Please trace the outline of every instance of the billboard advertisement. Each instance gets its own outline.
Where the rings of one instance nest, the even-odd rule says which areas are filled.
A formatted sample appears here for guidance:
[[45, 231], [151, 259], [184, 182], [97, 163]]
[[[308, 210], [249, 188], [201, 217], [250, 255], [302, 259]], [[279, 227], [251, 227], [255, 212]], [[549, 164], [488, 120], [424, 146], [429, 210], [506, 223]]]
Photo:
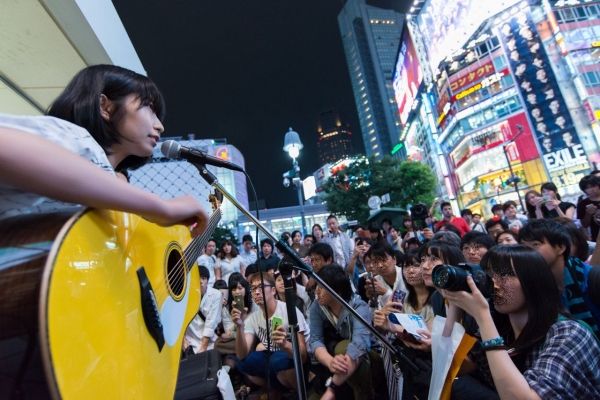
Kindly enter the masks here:
[[559, 188], [577, 183], [582, 177], [590, 172], [589, 162], [563, 97], [558, 86], [546, 52], [541, 42], [529, 13], [522, 13], [510, 18], [499, 27], [499, 36], [507, 56], [535, 132], [536, 139], [542, 152], [542, 158], [552, 182]]
[[466, 44], [469, 39], [484, 20], [515, 4], [521, 0], [428, 0], [418, 17], [418, 25], [426, 47], [432, 71], [436, 71], [441, 61]]
[[405, 28], [403, 34], [403, 39], [402, 39], [392, 82], [396, 101], [398, 105], [401, 124], [405, 125], [418, 92], [419, 87], [423, 79], [423, 75], [418, 60], [416, 51], [407, 28]]

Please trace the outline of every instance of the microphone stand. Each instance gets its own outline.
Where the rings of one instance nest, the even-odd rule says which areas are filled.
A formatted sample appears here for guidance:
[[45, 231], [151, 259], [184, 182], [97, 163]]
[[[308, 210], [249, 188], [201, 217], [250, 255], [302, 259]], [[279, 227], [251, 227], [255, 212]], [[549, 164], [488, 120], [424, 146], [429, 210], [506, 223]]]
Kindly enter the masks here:
[[[277, 248], [282, 252], [291, 257], [294, 262], [294, 268], [306, 274], [308, 278], [312, 277], [315, 281], [341, 304], [360, 323], [376, 337], [382, 345], [386, 347], [404, 365], [409, 368], [415, 373], [421, 370], [399, 350], [389, 343], [385, 337], [380, 333], [370, 324], [362, 318], [359, 313], [347, 303], [320, 278], [314, 271], [312, 267], [303, 262], [296, 252], [289, 247], [286, 242], [278, 238], [255, 217], [226, 190], [204, 164], [191, 162], [199, 171], [200, 175], [208, 184], [212, 186], [221, 193], [260, 230], [275, 243]], [[296, 377], [299, 390], [299, 394], [303, 393], [304, 397], [300, 396], [299, 399], [306, 399], [306, 391], [303, 378], [297, 372]], [[292, 339], [295, 358], [294, 363], [301, 362], [297, 337]], [[286, 290], [286, 303], [288, 303], [288, 321], [295, 317], [295, 308], [293, 313], [289, 313], [289, 304], [296, 304], [292, 299], [292, 303], [287, 301], [287, 288]], [[292, 332], [294, 336], [298, 332]], [[297, 371], [301, 369], [296, 367]]]

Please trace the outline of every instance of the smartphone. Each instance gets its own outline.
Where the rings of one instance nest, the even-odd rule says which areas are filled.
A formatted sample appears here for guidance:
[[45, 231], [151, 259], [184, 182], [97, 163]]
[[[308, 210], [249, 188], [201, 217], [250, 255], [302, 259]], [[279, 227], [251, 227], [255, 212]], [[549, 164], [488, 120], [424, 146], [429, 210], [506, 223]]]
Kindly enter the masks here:
[[594, 204], [588, 204], [587, 206], [586, 204], [586, 209], [588, 209], [594, 206]]
[[548, 201], [550, 200], [550, 196], [542, 196], [542, 198], [544, 201]]
[[400, 289], [396, 289], [393, 293], [392, 298], [392, 302], [397, 302], [403, 304], [406, 298], [407, 294], [406, 292]]
[[279, 326], [283, 325], [283, 321], [281, 317], [273, 316], [271, 320], [272, 332], [274, 332], [277, 328]]
[[234, 296], [235, 308], [239, 310], [242, 314], [244, 311], [244, 306], [245, 308], [244, 300], [244, 296], [238, 295], [239, 296]]

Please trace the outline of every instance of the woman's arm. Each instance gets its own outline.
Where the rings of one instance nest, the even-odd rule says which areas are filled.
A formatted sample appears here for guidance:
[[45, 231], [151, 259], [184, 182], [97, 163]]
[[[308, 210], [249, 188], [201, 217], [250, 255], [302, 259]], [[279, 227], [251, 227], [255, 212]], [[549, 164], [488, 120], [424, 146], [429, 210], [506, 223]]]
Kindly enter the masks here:
[[12, 129], [0, 128], [0, 183], [28, 192], [70, 203], [74, 203], [96, 208], [108, 209], [138, 214], [162, 226], [167, 226], [179, 223], [189, 224], [198, 223], [193, 233], [197, 234], [205, 230], [208, 216], [202, 206], [189, 195], [165, 201], [156, 195], [137, 188], [99, 168], [89, 161], [51, 141], [33, 134]]

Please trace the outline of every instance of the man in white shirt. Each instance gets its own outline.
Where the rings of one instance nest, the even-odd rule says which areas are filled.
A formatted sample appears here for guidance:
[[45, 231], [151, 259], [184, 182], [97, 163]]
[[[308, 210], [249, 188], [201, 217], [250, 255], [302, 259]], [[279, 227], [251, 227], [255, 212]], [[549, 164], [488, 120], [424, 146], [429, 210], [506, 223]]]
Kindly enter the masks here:
[[[386, 304], [391, 297], [394, 291], [401, 290], [408, 294], [402, 275], [402, 268], [396, 266], [396, 260], [392, 246], [385, 242], [375, 242], [365, 254], [364, 258], [367, 263], [371, 262], [371, 269], [376, 276], [374, 284], [375, 288], [375, 292], [378, 297], [378, 306], [381, 307]], [[365, 287], [368, 298], [371, 299], [373, 295], [373, 283], [367, 278]]]
[[216, 250], [216, 241], [210, 238], [205, 247], [204, 252], [198, 259], [198, 266], [204, 266], [208, 270], [210, 275], [208, 283], [208, 287], [212, 288], [216, 279], [214, 270], [214, 266], [216, 262], [216, 257], [214, 254]]
[[[254, 312], [245, 320], [245, 315], [233, 307], [231, 314], [233, 322], [238, 325], [238, 332], [245, 332], [236, 336], [236, 355], [238, 359], [238, 370], [248, 376], [251, 381], [259, 386], [267, 386], [267, 356], [269, 358], [270, 381], [272, 386], [279, 389], [292, 389], [297, 390], [297, 385], [293, 357], [293, 346], [286, 338], [289, 326], [286, 303], [279, 301], [275, 298], [276, 289], [274, 280], [271, 274], [263, 272], [259, 272], [249, 276], [250, 289], [253, 301], [260, 307], [260, 312]], [[307, 360], [308, 356], [306, 343], [309, 339], [309, 329], [301, 312], [296, 308], [296, 313], [299, 327], [298, 340], [303, 365]], [[272, 322], [274, 318], [280, 318], [283, 324], [273, 329]], [[261, 275], [264, 282], [264, 299], [261, 284]], [[270, 343], [267, 339], [267, 328], [270, 333]], [[273, 352], [269, 357], [267, 347]], [[265, 302], [268, 314], [265, 318]], [[258, 343], [255, 348], [254, 343]]]
[[256, 249], [252, 249], [253, 240], [251, 235], [244, 235], [242, 241], [242, 247], [239, 254], [243, 261], [243, 265], [247, 267], [248, 266], [256, 263], [257, 258], [257, 254]]
[[471, 227], [472, 231], [477, 231], [485, 233], [487, 233], [486, 229], [481, 221], [481, 215], [477, 213], [474, 213], [472, 217], [472, 222]]
[[184, 351], [191, 345], [195, 353], [199, 353], [213, 348], [216, 337], [215, 330], [218, 324], [221, 320], [222, 294], [219, 290], [208, 287], [209, 276], [209, 272], [207, 268], [203, 266], [199, 266], [199, 270], [201, 279], [201, 292], [202, 298], [199, 310], [197, 314], [186, 329], [183, 346]]
[[335, 215], [330, 215], [327, 219], [327, 225], [329, 233], [324, 236], [321, 242], [329, 244], [332, 248], [334, 252], [334, 262], [345, 268], [350, 261], [354, 250], [354, 242], [346, 233], [339, 231], [339, 223]]

